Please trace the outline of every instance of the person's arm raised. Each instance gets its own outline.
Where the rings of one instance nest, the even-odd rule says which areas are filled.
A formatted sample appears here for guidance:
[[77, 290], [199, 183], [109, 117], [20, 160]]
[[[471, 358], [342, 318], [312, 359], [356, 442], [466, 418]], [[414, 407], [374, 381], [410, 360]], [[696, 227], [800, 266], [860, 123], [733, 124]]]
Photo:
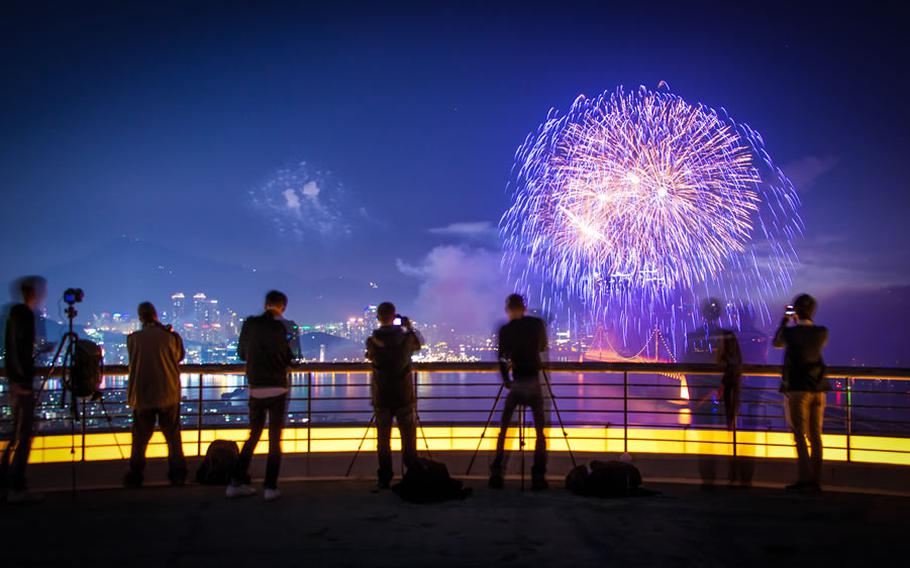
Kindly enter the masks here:
[[775, 333], [773, 340], [773, 346], [776, 348], [783, 348], [786, 344], [784, 336], [784, 332], [790, 319], [791, 318], [785, 315]]

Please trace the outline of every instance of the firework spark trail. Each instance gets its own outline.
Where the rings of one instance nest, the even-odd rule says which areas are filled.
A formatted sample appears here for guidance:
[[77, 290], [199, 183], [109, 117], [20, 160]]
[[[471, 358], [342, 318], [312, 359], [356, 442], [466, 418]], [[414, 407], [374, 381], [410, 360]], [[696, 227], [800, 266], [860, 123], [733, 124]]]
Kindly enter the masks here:
[[764, 302], [773, 293], [786, 288], [796, 256], [790, 240], [803, 229], [797, 212], [798, 200], [792, 184], [768, 156], [759, 133], [704, 105], [692, 105], [673, 93], [649, 91], [643, 87], [631, 93], [620, 89], [590, 99], [580, 96], [564, 116], [552, 109], [547, 118], [516, 152], [511, 183], [512, 203], [499, 224], [505, 252], [503, 261], [518, 288], [530, 292], [536, 282], [542, 305], [555, 307], [579, 299], [595, 316], [637, 327], [666, 324], [658, 319], [686, 294], [717, 293], [730, 302], [758, 304], [759, 314], [768, 312]]

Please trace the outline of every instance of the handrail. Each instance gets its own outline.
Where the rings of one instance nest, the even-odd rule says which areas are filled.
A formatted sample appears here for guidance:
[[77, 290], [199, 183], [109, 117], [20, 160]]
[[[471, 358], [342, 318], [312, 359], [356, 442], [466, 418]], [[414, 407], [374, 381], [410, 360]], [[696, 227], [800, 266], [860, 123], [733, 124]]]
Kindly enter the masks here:
[[[760, 457], [789, 457], [793, 451], [778, 390], [780, 365], [744, 365], [742, 424], [729, 432], [723, 425], [716, 396], [717, 378], [723, 370], [714, 364], [615, 362], [548, 362], [558, 399], [567, 402], [564, 441], [554, 440], [553, 450], [727, 454]], [[909, 369], [854, 367], [831, 367], [826, 375], [833, 379], [826, 422], [826, 459], [910, 465], [910, 420], [906, 419]], [[351, 451], [362, 437], [371, 413], [367, 362], [301, 363], [292, 366], [292, 393], [289, 401], [298, 407], [290, 412], [285, 440], [293, 451], [334, 452]], [[493, 400], [493, 392], [501, 385], [498, 362], [415, 362], [415, 386], [422, 389], [420, 413], [428, 419], [420, 432], [428, 449], [474, 450], [478, 439], [489, 450], [490, 439], [479, 438], [482, 417], [490, 413], [483, 399]], [[245, 364], [182, 365], [183, 400], [180, 406], [185, 426], [184, 449], [201, 456], [207, 443], [216, 438], [237, 439], [243, 435], [245, 410], [237, 404], [243, 399]], [[105, 386], [117, 425], [103, 421], [97, 403], [89, 402], [90, 442], [80, 444], [79, 459], [115, 459], [128, 432], [130, 412], [124, 397], [125, 385], [118, 380]], [[52, 427], [36, 439], [37, 459], [48, 462], [71, 459], [68, 433]], [[43, 406], [48, 412], [38, 423], [55, 424], [69, 419], [52, 400], [52, 393], [60, 393], [60, 384], [49, 384]], [[120, 378], [128, 374], [128, 366], [106, 366], [103, 374]], [[661, 375], [671, 381], [637, 380], [636, 375]], [[450, 375], [437, 381], [433, 374]]]
[[[722, 374], [722, 370], [715, 364], [677, 363], [608, 362], [587, 361], [583, 362], [547, 362], [547, 369], [554, 372], [668, 373]], [[833, 378], [910, 380], [910, 368], [832, 366], [826, 369], [826, 377]], [[415, 362], [412, 368], [419, 372], [444, 372], [491, 373], [499, 371], [499, 364], [495, 362]], [[368, 362], [309, 362], [293, 364], [290, 369], [292, 373], [366, 373], [372, 369]], [[245, 374], [245, 363], [231, 364], [189, 364], [181, 366], [181, 373], [192, 374]], [[751, 376], [780, 376], [783, 368], [779, 365], [750, 364], [742, 366], [743, 374]], [[103, 370], [107, 376], [128, 375], [128, 365], [108, 365]], [[38, 376], [44, 376], [49, 369], [43, 368], [38, 370]], [[0, 376], [5, 376], [5, 371], [0, 368]]]

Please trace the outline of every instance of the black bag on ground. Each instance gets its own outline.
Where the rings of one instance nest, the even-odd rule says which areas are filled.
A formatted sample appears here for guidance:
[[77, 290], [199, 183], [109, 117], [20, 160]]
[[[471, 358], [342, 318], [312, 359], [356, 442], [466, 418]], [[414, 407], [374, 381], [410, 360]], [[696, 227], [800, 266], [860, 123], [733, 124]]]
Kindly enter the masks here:
[[239, 449], [236, 442], [227, 440], [215, 440], [208, 446], [204, 460], [200, 465], [196, 473], [196, 483], [211, 485], [225, 485], [229, 483], [233, 472], [239, 459]]
[[392, 490], [404, 500], [413, 503], [431, 503], [457, 499], [463, 499], [471, 494], [471, 489], [464, 487], [462, 482], [451, 478], [446, 466], [441, 463], [426, 459], [419, 459], [420, 466], [408, 468], [401, 482], [393, 486]]
[[84, 339], [80, 339], [75, 342], [73, 359], [69, 382], [69, 387], [74, 394], [79, 397], [87, 397], [95, 395], [101, 383], [103, 375], [103, 351], [96, 343]]
[[615, 461], [604, 462], [598, 461], [592, 461], [589, 468], [584, 465], [573, 468], [566, 477], [566, 489], [576, 494], [595, 497], [619, 497], [653, 495], [655, 492], [641, 488], [642, 478], [638, 469], [630, 463]]

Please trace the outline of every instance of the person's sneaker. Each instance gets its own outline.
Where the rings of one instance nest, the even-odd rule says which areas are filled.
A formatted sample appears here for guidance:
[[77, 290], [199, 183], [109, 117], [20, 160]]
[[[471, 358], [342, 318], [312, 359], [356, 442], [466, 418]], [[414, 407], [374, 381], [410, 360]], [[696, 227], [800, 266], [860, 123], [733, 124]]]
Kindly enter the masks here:
[[801, 492], [805, 491], [810, 484], [806, 482], [796, 482], [785, 487], [785, 491], [797, 492]]
[[808, 493], [818, 493], [822, 491], [820, 484], [813, 482], [808, 482], [803, 485], [802, 491]]
[[136, 474], [132, 472], [128, 472], [124, 477], [123, 482], [123, 486], [128, 489], [138, 489], [142, 487], [143, 483], [143, 476]]
[[238, 485], [231, 484], [227, 486], [225, 494], [227, 499], [234, 499], [254, 496], [257, 492], [256, 488], [246, 484]]
[[277, 488], [273, 489], [266, 488], [264, 491], [264, 500], [267, 502], [278, 500], [281, 496], [280, 492]]
[[39, 503], [45, 500], [44, 494], [33, 493], [26, 490], [16, 491], [8, 491], [6, 499], [8, 504], [22, 504]]
[[173, 473], [168, 475], [169, 481], [171, 486], [177, 487], [184, 486], [186, 483], [187, 475], [186, 471]]
[[391, 484], [391, 480], [383, 479], [381, 479], [377, 481], [377, 488], [380, 490], [386, 490], [390, 488]]
[[488, 482], [489, 489], [500, 490], [504, 488], [504, 480], [503, 476], [499, 475], [491, 475]]
[[534, 491], [543, 491], [549, 489], [549, 484], [547, 480], [543, 477], [532, 477], [531, 490]]

